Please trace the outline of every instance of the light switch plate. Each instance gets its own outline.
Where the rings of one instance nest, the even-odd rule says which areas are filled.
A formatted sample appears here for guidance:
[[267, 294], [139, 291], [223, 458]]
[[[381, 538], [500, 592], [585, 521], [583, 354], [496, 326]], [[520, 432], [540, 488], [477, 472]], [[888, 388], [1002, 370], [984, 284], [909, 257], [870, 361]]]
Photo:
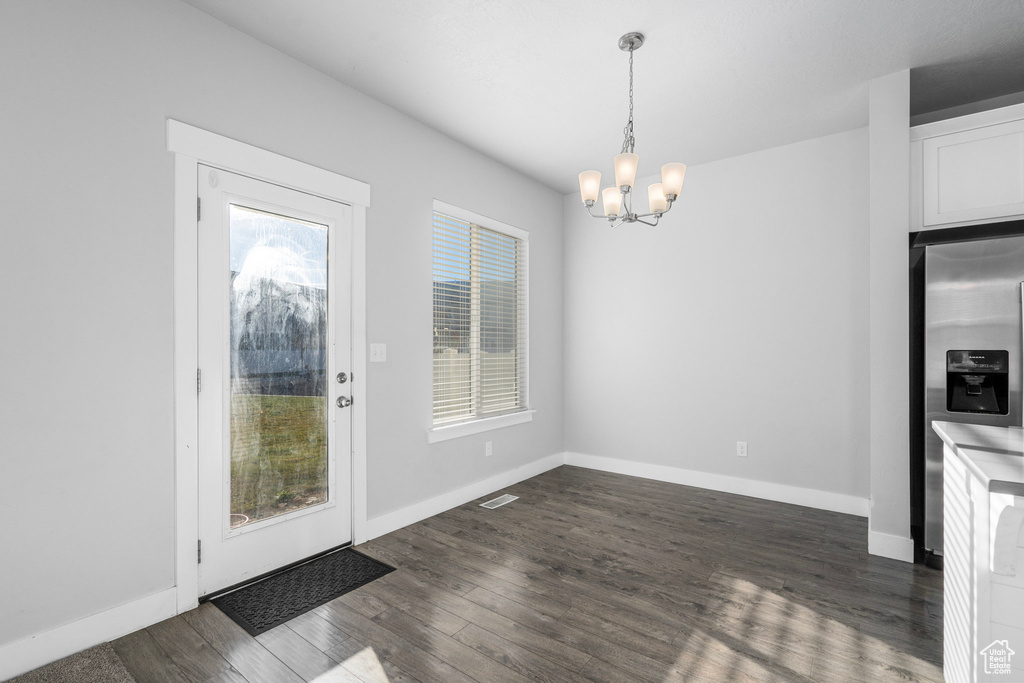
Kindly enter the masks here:
[[382, 343], [370, 343], [370, 362], [386, 362], [386, 344]]

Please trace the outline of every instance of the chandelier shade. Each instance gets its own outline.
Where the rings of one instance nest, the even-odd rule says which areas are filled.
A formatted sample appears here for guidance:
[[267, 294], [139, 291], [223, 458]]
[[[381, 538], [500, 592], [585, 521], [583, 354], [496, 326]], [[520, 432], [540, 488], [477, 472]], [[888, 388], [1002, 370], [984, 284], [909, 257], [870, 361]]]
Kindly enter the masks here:
[[632, 188], [634, 183], [638, 166], [639, 158], [636, 154], [630, 153], [621, 153], [614, 158], [615, 184], [617, 188]]
[[668, 208], [668, 203], [663, 188], [663, 183], [653, 183], [648, 188], [649, 211], [652, 213], [664, 213]]
[[[595, 170], [583, 171], [579, 176], [581, 199], [592, 217], [608, 219], [613, 228], [626, 223], [641, 223], [652, 226], [657, 225], [662, 215], [668, 212], [681, 193], [686, 167], [683, 163], [669, 163], [662, 166], [662, 183], [652, 183], [648, 188], [649, 213], [640, 214], [633, 212], [631, 196], [638, 170], [639, 158], [634, 152], [633, 117], [633, 52], [643, 45], [645, 38], [641, 32], [631, 32], [622, 36], [618, 43], [621, 50], [629, 52], [629, 117], [624, 130], [624, 139], [621, 151], [613, 160], [615, 187], [600, 189], [601, 173]], [[600, 192], [604, 214], [595, 213], [593, 208], [598, 201], [598, 192]]]
[[662, 182], [664, 194], [668, 197], [672, 197], [673, 199], [681, 193], [686, 170], [686, 165], [681, 163], [669, 163], [662, 166]]
[[622, 195], [618, 188], [613, 188], [609, 187], [602, 190], [602, 196], [605, 214], [608, 217], [617, 217], [620, 213], [622, 201]]
[[596, 202], [600, 193], [601, 172], [597, 171], [585, 171], [579, 174], [579, 182], [582, 199], [585, 204], [591, 205]]

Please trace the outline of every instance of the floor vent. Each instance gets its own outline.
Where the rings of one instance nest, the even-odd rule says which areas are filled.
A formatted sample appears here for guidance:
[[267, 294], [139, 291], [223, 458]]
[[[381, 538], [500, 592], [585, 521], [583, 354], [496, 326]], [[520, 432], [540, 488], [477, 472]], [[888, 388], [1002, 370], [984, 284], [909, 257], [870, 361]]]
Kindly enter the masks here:
[[494, 509], [518, 499], [518, 497], [509, 494], [505, 494], [494, 499], [481, 504], [480, 506], [489, 509]]

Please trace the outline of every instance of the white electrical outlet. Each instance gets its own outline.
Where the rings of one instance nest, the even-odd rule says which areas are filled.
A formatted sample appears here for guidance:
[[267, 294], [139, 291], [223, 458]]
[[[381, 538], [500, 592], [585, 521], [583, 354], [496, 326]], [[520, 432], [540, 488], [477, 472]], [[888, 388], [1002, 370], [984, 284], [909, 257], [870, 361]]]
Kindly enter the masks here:
[[748, 454], [747, 449], [747, 442], [743, 441], [736, 441], [736, 455], [739, 457], [747, 457]]
[[487, 441], [486, 443], [485, 441], [485, 456], [488, 457], [492, 456], [493, 452], [492, 446], [492, 442], [491, 441]]
[[370, 362], [386, 362], [386, 344], [382, 343], [370, 343]]

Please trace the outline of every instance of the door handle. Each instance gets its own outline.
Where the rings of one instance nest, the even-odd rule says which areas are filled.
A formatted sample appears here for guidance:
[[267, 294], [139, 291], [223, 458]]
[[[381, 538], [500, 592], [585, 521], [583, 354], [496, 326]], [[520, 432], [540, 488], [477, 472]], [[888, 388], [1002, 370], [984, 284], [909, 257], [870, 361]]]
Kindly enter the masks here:
[[351, 406], [353, 402], [351, 398], [344, 396], [339, 396], [336, 403], [339, 408], [345, 408]]

